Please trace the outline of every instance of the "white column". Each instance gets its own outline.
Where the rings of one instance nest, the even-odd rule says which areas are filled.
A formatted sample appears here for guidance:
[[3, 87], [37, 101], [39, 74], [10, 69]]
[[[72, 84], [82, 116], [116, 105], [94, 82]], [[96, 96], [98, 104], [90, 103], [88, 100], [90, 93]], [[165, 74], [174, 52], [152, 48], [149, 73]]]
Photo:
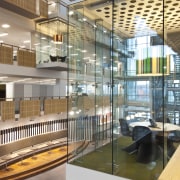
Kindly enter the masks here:
[[66, 96], [66, 90], [67, 84], [67, 80], [59, 79], [57, 79], [56, 82], [56, 87], [54, 88], [56, 88], [55, 92], [60, 96]]
[[7, 83], [6, 86], [6, 98], [10, 100], [12, 98], [14, 98], [14, 84], [12, 83]]

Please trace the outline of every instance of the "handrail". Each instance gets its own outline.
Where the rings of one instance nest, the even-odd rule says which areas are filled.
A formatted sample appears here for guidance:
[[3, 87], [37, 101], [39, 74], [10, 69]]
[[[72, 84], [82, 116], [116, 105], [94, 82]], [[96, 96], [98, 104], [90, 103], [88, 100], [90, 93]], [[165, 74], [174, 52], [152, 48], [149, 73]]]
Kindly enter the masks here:
[[[47, 143], [50, 141], [45, 142], [42, 144], [36, 144], [38, 145], [28, 147], [24, 149], [19, 150], [3, 156], [1, 157], [0, 158], [0, 169], [5, 168], [7, 168], [7, 165], [9, 165], [26, 158], [33, 156], [38, 153], [39, 153], [52, 149], [66, 145], [67, 145], [67, 140], [65, 140], [63, 141], [64, 138], [59, 138], [61, 139], [57, 139], [50, 142], [52, 143]], [[9, 157], [11, 158], [8, 158]]]

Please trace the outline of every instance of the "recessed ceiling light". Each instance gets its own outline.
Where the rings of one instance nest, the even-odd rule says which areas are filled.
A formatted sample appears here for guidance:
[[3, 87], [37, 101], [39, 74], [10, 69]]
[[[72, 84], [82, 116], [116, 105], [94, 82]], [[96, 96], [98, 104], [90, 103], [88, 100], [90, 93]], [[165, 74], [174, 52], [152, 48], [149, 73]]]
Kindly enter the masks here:
[[35, 43], [34, 46], [36, 46], [40, 45], [40, 43]]
[[54, 2], [51, 3], [53, 4], [49, 4], [52, 6], [56, 6], [56, 3]]
[[25, 48], [26, 46], [21, 45], [20, 48]]
[[73, 11], [69, 11], [69, 15], [73, 15], [75, 13]]
[[1, 79], [8, 78], [8, 76], [3, 76], [1, 77], [0, 78]]
[[8, 24], [2, 24], [2, 28], [9, 28], [11, 26]]
[[0, 37], [5, 36], [9, 35], [7, 34], [9, 33], [0, 33]]
[[24, 43], [30, 43], [30, 40], [25, 40]]
[[88, 51], [86, 50], [82, 50], [83, 53], [86, 53]]
[[13, 81], [11, 82], [21, 82], [31, 80], [33, 78], [24, 78], [26, 79], [21, 79]]
[[63, 44], [63, 42], [57, 42], [53, 41], [54, 44]]

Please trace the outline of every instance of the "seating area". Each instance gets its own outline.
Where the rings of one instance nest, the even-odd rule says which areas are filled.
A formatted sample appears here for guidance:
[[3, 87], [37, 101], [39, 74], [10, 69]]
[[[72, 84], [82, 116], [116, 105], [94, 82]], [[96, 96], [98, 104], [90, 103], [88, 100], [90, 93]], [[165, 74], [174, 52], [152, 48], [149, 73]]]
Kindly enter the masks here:
[[67, 57], [68, 56], [54, 56], [50, 55], [50, 61], [53, 62], [65, 62]]
[[[125, 147], [123, 147], [123, 150], [127, 152], [128, 154], [132, 154], [136, 153], [137, 155], [136, 160], [138, 161], [136, 162], [144, 163], [146, 164], [157, 160], [160, 155], [161, 151], [161, 145], [157, 140], [156, 136], [158, 136], [158, 133], [161, 132], [158, 128], [159, 128], [158, 125], [155, 127], [154, 126], [152, 127], [151, 123], [149, 122], [143, 124], [142, 122], [134, 122], [134, 126], [129, 127], [131, 126], [125, 121], [127, 120], [120, 119], [119, 122], [120, 120], [121, 131], [122, 135], [127, 136], [127, 135], [132, 137], [132, 143]], [[151, 128], [155, 128], [154, 132]], [[148, 126], [145, 124], [149, 124]]]

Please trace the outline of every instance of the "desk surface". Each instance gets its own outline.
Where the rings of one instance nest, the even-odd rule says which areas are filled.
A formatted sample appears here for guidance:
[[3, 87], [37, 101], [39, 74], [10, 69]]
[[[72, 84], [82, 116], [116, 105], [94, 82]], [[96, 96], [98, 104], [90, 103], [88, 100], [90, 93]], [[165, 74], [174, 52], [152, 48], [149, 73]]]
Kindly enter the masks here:
[[179, 172], [180, 163], [179, 158], [180, 160], [180, 144], [177, 149], [171, 158], [161, 174], [158, 179], [159, 180], [179, 180], [180, 178], [180, 170]]
[[[163, 131], [163, 123], [159, 122], [155, 122], [157, 123], [157, 127], [156, 128], [152, 127], [150, 127], [150, 123], [147, 121], [143, 122], [134, 122], [129, 124], [130, 127], [132, 128], [136, 126], [144, 126], [148, 127], [153, 131]], [[164, 123], [164, 131], [168, 132], [176, 130], [180, 130], [180, 126], [169, 123]]]

